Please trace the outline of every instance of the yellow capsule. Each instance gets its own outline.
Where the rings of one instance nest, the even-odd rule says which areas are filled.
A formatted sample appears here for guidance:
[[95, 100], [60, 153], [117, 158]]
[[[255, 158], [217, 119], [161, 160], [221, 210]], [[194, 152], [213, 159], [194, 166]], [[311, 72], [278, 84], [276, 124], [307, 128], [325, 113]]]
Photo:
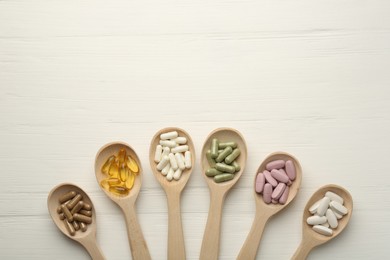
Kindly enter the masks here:
[[112, 163], [109, 169], [109, 172], [108, 172], [111, 177], [114, 178], [118, 178], [119, 176], [119, 167], [117, 163], [118, 162], [113, 162], [115, 163]]
[[100, 182], [101, 187], [108, 191], [110, 186], [107, 180], [108, 179], [105, 179]]
[[127, 195], [129, 192], [130, 191], [126, 188], [118, 186], [111, 186], [109, 190], [111, 192], [115, 194], [120, 196]]
[[101, 169], [102, 173], [107, 174], [108, 174], [110, 167], [112, 163], [113, 161], [114, 163], [115, 157], [113, 154], [112, 156], [110, 156], [104, 164]]
[[120, 168], [120, 180], [124, 182], [127, 180], [128, 176], [129, 175], [128, 170], [125, 164], [126, 163], [122, 163], [121, 167]]
[[121, 183], [120, 179], [114, 178], [109, 178], [111, 179], [107, 179], [108, 184], [111, 188], [111, 186], [116, 186], [120, 184], [121, 184]]
[[119, 163], [121, 164], [125, 162], [126, 155], [126, 151], [125, 148], [121, 148], [119, 152], [118, 153], [118, 157], [117, 155]]
[[135, 178], [135, 174], [133, 172], [129, 171], [129, 175], [127, 181], [126, 179], [125, 185], [127, 189], [131, 190], [134, 184]]
[[139, 170], [138, 166], [136, 162], [133, 158], [130, 157], [132, 156], [128, 156], [126, 161], [127, 165], [132, 172], [134, 173], [138, 173], [139, 171]]

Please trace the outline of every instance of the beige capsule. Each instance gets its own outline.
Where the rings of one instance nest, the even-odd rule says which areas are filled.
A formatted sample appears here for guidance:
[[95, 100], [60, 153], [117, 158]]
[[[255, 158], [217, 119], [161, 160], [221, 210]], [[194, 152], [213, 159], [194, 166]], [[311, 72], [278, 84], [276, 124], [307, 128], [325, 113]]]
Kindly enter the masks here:
[[64, 213], [60, 213], [59, 216], [60, 219], [63, 220], [65, 219], [65, 217]]
[[72, 224], [76, 232], [77, 231], [80, 229], [80, 226], [78, 222], [77, 221], [73, 221]]
[[80, 223], [80, 227], [82, 232], [88, 231], [87, 230], [87, 225], [85, 223], [81, 222]]
[[66, 218], [69, 222], [72, 222], [73, 221], [73, 217], [71, 213], [67, 207], [67, 206], [63, 204], [62, 206], [61, 204], [62, 211], [64, 214]]
[[89, 211], [92, 209], [92, 206], [89, 204], [85, 202], [84, 201], [83, 209]]
[[73, 216], [74, 219], [76, 220], [87, 224], [91, 224], [92, 222], [92, 218], [87, 216], [76, 213]]
[[83, 209], [84, 210], [81, 210], [77, 213], [90, 217], [92, 216], [92, 211], [88, 211]]
[[75, 230], [72, 224], [70, 223], [69, 222], [67, 219], [64, 220], [65, 226], [71, 236], [74, 236], [75, 234]]
[[81, 199], [82, 201], [82, 196], [81, 194], [77, 194], [68, 204], [67, 202], [67, 208], [71, 210]]
[[84, 202], [83, 201], [79, 201], [73, 208], [71, 211], [71, 213], [72, 215], [80, 211], [83, 207], [84, 206]]
[[61, 204], [68, 201], [69, 200], [73, 199], [76, 195], [77, 193], [75, 191], [71, 191], [63, 195], [59, 198], [59, 201]]

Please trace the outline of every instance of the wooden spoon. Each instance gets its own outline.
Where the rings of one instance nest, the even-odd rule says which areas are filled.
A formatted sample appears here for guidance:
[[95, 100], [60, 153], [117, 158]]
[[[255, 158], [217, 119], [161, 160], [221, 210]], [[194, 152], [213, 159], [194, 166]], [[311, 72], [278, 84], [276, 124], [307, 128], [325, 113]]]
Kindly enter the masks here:
[[[255, 218], [252, 227], [244, 244], [237, 258], [238, 260], [242, 260], [255, 259], [256, 257], [261, 238], [266, 224], [270, 218], [283, 209], [294, 199], [297, 194], [301, 184], [302, 172], [300, 164], [296, 158], [289, 154], [284, 152], [276, 152], [271, 154], [262, 162], [257, 171], [255, 175], [253, 188], [254, 192], [256, 207]], [[262, 172], [266, 169], [266, 164], [272, 161], [280, 159], [285, 160], [285, 161], [290, 160], [294, 163], [296, 171], [296, 178], [290, 187], [288, 198], [284, 205], [280, 204], [266, 204], [263, 200], [263, 198], [261, 194], [256, 193], [255, 188], [257, 173]]]
[[[124, 214], [127, 227], [127, 232], [133, 260], [138, 260], [151, 259], [149, 251], [136, 215], [135, 207], [135, 203], [141, 187], [142, 181], [142, 168], [141, 163], [137, 155], [129, 145], [123, 142], [114, 142], [104, 145], [98, 152], [95, 159], [95, 173], [97, 181], [99, 185], [106, 195], [120, 207]], [[125, 148], [127, 155], [129, 155], [137, 162], [139, 169], [139, 173], [135, 178], [134, 185], [127, 196], [118, 196], [107, 191], [100, 186], [100, 181], [108, 177], [101, 172], [102, 166], [110, 156], [119, 154], [117, 153], [121, 148]]]
[[[180, 203], [181, 193], [186, 185], [195, 166], [195, 150], [192, 139], [187, 132], [182, 129], [175, 127], [168, 127], [157, 132], [152, 139], [149, 152], [149, 159], [151, 168], [155, 177], [166, 193], [168, 205], [168, 259], [173, 260], [181, 260], [186, 259], [186, 256], [181, 216], [181, 212]], [[178, 181], [174, 180], [169, 182], [163, 174], [156, 169], [157, 164], [154, 162], [154, 158], [156, 147], [159, 143], [161, 133], [171, 132], [172, 131], [178, 131], [179, 136], [186, 137], [187, 141], [186, 145], [188, 145], [191, 152], [191, 160], [192, 168], [183, 170], [181, 177]]]
[[[203, 146], [202, 153], [201, 162], [203, 175], [210, 190], [210, 202], [209, 213], [205, 230], [200, 255], [200, 259], [203, 260], [217, 259], [218, 258], [220, 243], [220, 232], [223, 203], [228, 192], [237, 182], [241, 176], [246, 165], [247, 151], [246, 143], [243, 136], [236, 130], [231, 128], [218, 128], [209, 134]], [[235, 176], [232, 180], [220, 183], [215, 183], [212, 177], [207, 177], [205, 173], [210, 167], [206, 157], [206, 153], [210, 149], [212, 140], [212, 139], [216, 138], [221, 142], [229, 142], [233, 141], [237, 143], [237, 147], [241, 150], [241, 154], [236, 160], [241, 167], [240, 171], [236, 172]]]
[[[315, 247], [325, 243], [339, 235], [345, 228], [349, 222], [352, 215], [353, 207], [353, 201], [351, 196], [349, 192], [342, 187], [334, 184], [329, 184], [318, 189], [311, 197], [306, 205], [304, 210], [302, 222], [303, 228], [303, 232], [302, 240], [300, 244], [292, 258], [296, 260], [306, 259], [310, 251]], [[331, 191], [341, 196], [344, 200], [344, 206], [348, 209], [348, 213], [338, 220], [338, 227], [335, 229], [333, 229], [333, 236], [325, 236], [318, 233], [314, 231], [310, 225], [306, 223], [307, 218], [312, 215], [309, 211], [309, 209], [315, 202], [324, 197], [327, 191]]]
[[[63, 183], [53, 188], [49, 193], [47, 203], [49, 212], [53, 221], [63, 234], [69, 238], [78, 242], [83, 245], [90, 255], [94, 260], [100, 260], [105, 258], [102, 252], [97, 243], [96, 238], [96, 214], [95, 209], [91, 200], [87, 194], [83, 190], [77, 186], [69, 183]], [[84, 201], [92, 206], [92, 223], [88, 225], [87, 231], [83, 232], [81, 230], [77, 231], [73, 237], [68, 232], [65, 226], [64, 221], [59, 218], [59, 214], [57, 213], [57, 209], [60, 204], [59, 202], [59, 198], [70, 191], [74, 191], [82, 195]]]

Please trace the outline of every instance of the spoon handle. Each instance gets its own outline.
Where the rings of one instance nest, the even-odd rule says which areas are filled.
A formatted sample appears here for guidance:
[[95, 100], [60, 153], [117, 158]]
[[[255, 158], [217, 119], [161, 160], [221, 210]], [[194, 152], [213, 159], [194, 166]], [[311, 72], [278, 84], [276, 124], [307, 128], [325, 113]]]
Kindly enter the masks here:
[[127, 228], [127, 232], [133, 260], [144, 260], [151, 259], [151, 257], [145, 240], [140, 226], [138, 221], [134, 206], [134, 204], [127, 203], [122, 205], [122, 209], [124, 214]]
[[201, 249], [200, 256], [200, 260], [214, 260], [218, 259], [219, 250], [220, 244], [220, 233], [223, 204], [225, 197], [225, 193], [221, 192], [211, 192], [209, 212]]
[[306, 259], [309, 253], [312, 249], [313, 247], [312, 243], [305, 243], [304, 240], [302, 240], [299, 246], [294, 254], [291, 259], [294, 260], [301, 260]]
[[168, 207], [168, 259], [173, 260], [182, 260], [186, 259], [186, 255], [185, 248], [181, 216], [180, 197], [180, 193], [167, 193]]
[[85, 239], [80, 241], [80, 242], [85, 248], [88, 252], [93, 260], [104, 260], [106, 259], [98, 245], [96, 241], [96, 237], [92, 237], [90, 236]]
[[251, 229], [248, 235], [244, 244], [241, 249], [239, 254], [237, 258], [237, 260], [244, 260], [255, 259], [258, 251], [258, 249], [260, 242], [265, 226], [268, 221], [270, 217], [271, 216], [260, 212], [259, 210], [256, 210], [255, 218], [252, 225]]

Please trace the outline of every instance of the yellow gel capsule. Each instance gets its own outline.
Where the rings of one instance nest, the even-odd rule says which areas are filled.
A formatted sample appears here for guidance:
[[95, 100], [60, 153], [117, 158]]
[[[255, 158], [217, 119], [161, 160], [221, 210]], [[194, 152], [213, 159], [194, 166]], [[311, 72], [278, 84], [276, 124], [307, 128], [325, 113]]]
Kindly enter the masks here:
[[119, 176], [119, 167], [117, 163], [115, 162], [113, 163], [112, 163], [109, 169], [109, 172], [108, 172], [111, 177], [114, 178], [118, 178]]
[[110, 186], [107, 180], [108, 179], [105, 179], [100, 182], [101, 187], [108, 191], [109, 191], [109, 188]]
[[139, 171], [138, 165], [137, 165], [136, 161], [132, 158], [130, 157], [132, 156], [128, 156], [127, 159], [126, 164], [127, 162], [127, 165], [132, 172], [134, 173], [138, 173]]
[[117, 157], [120, 165], [121, 164], [125, 162], [126, 155], [126, 151], [125, 148], [121, 148], [119, 152], [118, 151], [118, 155]]
[[126, 188], [130, 190], [133, 187], [135, 179], [135, 175], [134, 173], [130, 171], [129, 174], [128, 178], [125, 183]]
[[116, 186], [121, 184], [121, 183], [120, 179], [114, 178], [109, 178], [111, 179], [107, 179], [107, 182], [110, 187], [112, 186]]
[[115, 194], [120, 196], [123, 195], [127, 195], [129, 192], [129, 190], [125, 188], [118, 186], [113, 186], [109, 188], [109, 191]]
[[119, 171], [120, 173], [120, 177], [121, 181], [125, 182], [127, 180], [128, 176], [129, 175], [128, 170], [125, 164], [126, 163], [122, 163], [122, 164]]
[[107, 174], [108, 174], [110, 166], [111, 166], [112, 162], [114, 162], [115, 156], [113, 155], [109, 157], [104, 164], [101, 169], [102, 173]]

